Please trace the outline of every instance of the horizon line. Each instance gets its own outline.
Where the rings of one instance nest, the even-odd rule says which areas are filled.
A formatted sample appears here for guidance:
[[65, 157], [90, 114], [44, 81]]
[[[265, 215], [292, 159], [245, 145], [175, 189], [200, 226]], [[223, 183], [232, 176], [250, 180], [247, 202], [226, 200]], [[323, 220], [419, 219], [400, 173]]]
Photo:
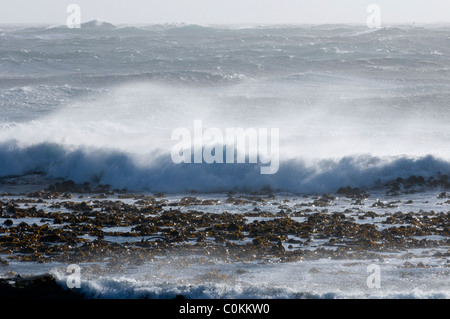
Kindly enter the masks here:
[[[98, 22], [110, 24], [116, 26], [122, 25], [135, 26], [146, 26], [169, 25], [187, 25], [210, 26], [246, 26], [250, 25], [255, 26], [315, 26], [338, 25], [366, 26], [366, 23], [362, 22], [313, 22], [309, 23], [293, 22], [246, 22], [224, 23], [208, 23], [186, 22], [176, 22], [178, 21], [166, 22], [113, 22], [97, 19], [91, 19], [81, 23], [81, 25], [91, 22]], [[446, 21], [440, 20], [442, 21], [424, 22], [411, 21], [407, 22], [402, 21], [392, 22], [383, 22], [381, 26], [398, 25], [435, 25], [450, 24], [450, 20]], [[65, 26], [65, 23], [57, 22], [52, 22], [0, 22], [0, 25], [36, 25], [59, 26]]]

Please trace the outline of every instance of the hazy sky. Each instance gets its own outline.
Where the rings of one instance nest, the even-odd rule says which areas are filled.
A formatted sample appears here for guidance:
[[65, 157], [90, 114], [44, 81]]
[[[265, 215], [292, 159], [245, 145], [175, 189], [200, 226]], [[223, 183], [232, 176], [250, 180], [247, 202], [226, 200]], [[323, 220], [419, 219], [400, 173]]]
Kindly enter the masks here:
[[168, 23], [226, 24], [291, 23], [298, 24], [323, 23], [349, 23], [364, 24], [369, 14], [365, 11], [368, 5], [374, 3], [381, 7], [381, 23], [425, 23], [450, 21], [450, 0], [301, 0], [74, 0], [70, 1], [62, 0], [0, 0], [0, 23], [40, 23], [65, 24], [68, 14], [66, 10], [67, 6], [72, 3], [80, 5], [81, 11], [81, 22], [85, 22], [95, 19], [115, 23], [141, 24]]

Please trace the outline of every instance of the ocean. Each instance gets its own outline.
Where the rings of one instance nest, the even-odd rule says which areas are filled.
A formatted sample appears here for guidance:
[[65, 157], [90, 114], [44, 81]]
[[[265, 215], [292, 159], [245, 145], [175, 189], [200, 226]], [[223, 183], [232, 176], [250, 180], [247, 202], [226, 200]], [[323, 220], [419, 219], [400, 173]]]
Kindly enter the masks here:
[[[194, 253], [182, 256], [171, 251], [110, 273], [84, 272], [81, 289], [86, 296], [94, 298], [172, 298], [178, 295], [197, 298], [449, 298], [449, 211], [448, 176], [450, 172], [450, 85], [450, 27], [437, 25], [410, 26], [400, 25], [373, 29], [355, 25], [206, 26], [181, 24], [128, 26], [91, 21], [74, 30], [63, 26], [0, 25], [0, 190], [3, 194], [0, 238], [11, 235], [21, 222], [58, 229], [61, 225], [28, 213], [21, 218], [5, 208], [14, 203], [18, 209], [41, 208], [47, 213], [78, 213], [69, 206], [62, 206], [62, 193], [51, 199], [24, 194], [46, 188], [56, 181], [72, 181], [77, 185], [107, 185], [111, 191], [102, 197], [73, 190], [72, 202], [118, 201], [138, 206], [139, 197], [121, 197], [124, 193], [165, 198], [163, 213], [176, 208], [180, 212], [246, 216], [239, 245], [246, 245], [256, 239], [249, 224], [283, 217], [304, 224], [312, 213], [322, 214], [325, 219], [334, 212], [344, 213], [353, 225], [373, 224], [382, 234], [396, 212], [413, 215], [420, 223], [399, 219], [391, 225], [422, 230], [398, 236], [414, 240], [394, 249], [387, 249], [393, 237], [378, 237], [374, 241], [382, 244], [371, 257], [334, 258], [326, 253], [323, 257], [281, 262], [279, 256], [233, 260]], [[213, 128], [217, 134], [231, 128], [279, 129], [278, 170], [272, 174], [261, 174], [261, 162], [227, 163], [213, 162], [175, 163], [171, 155], [175, 143], [171, 133], [179, 127], [193, 132], [196, 121], [201, 121], [204, 129]], [[0, 274], [15, 273], [28, 274], [52, 273], [64, 287], [68, 275], [65, 270], [68, 264], [53, 256], [46, 263], [18, 260], [19, 252], [5, 247], [0, 255], [9, 265], [0, 265]], [[287, 251], [325, 249], [332, 235], [315, 238], [313, 228], [308, 244], [297, 234], [286, 233], [278, 239]], [[122, 236], [105, 227], [118, 227], [115, 232], [136, 233], [132, 223], [103, 224], [104, 241], [124, 246], [147, 235]], [[367, 266], [378, 264], [381, 270], [381, 288], [369, 288]], [[345, 187], [362, 190], [370, 195], [356, 198], [337, 193]], [[78, 261], [82, 269], [91, 269], [94, 262], [104, 267], [109, 257], [100, 260]], [[338, 194], [322, 206], [310, 203], [323, 194]], [[185, 197], [195, 197], [201, 201], [214, 200], [213, 204], [181, 203]], [[250, 197], [246, 203], [229, 203], [230, 194]], [[80, 234], [84, 244], [96, 240], [93, 234]], [[376, 218], [358, 218], [374, 209]], [[101, 204], [92, 210], [108, 215]], [[415, 244], [424, 238], [432, 243], [428, 246]], [[439, 224], [423, 226], [427, 217]], [[396, 194], [392, 189], [394, 181], [402, 187]], [[209, 234], [211, 245], [223, 245]], [[348, 245], [344, 240], [331, 249]], [[2, 224], [12, 218], [12, 227]], [[268, 214], [251, 215], [252, 210]], [[176, 223], [157, 227], [178, 227]], [[165, 237], [162, 228], [154, 232]], [[34, 202], [21, 199], [36, 198]]]

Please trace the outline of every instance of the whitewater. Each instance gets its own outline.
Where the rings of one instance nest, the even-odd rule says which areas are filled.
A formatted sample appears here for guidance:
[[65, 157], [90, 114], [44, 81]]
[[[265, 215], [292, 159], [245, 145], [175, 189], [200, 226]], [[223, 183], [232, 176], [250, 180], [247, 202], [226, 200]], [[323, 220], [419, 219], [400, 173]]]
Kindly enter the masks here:
[[[75, 30], [64, 27], [23, 27], [5, 26], [1, 27], [0, 132], [0, 177], [40, 172], [50, 177], [72, 179], [79, 182], [96, 180], [120, 188], [160, 191], [222, 191], [235, 188], [253, 190], [262, 185], [282, 190], [307, 192], [335, 190], [337, 186], [373, 186], [377, 181], [420, 174], [426, 176], [449, 172], [448, 88], [449, 36], [446, 27], [389, 27], [368, 31], [366, 27], [340, 25], [233, 28], [180, 25], [138, 27], [88, 23]], [[191, 129], [195, 120], [202, 120], [205, 128], [280, 128], [280, 170], [273, 176], [260, 176], [257, 165], [175, 165], [170, 157], [172, 131], [179, 127]]]
[[[339, 211], [361, 223], [368, 222], [359, 215], [371, 210], [377, 211], [376, 226], [385, 229], [385, 219], [399, 210], [422, 216], [426, 212], [438, 215], [448, 212], [445, 194], [438, 199], [442, 189], [421, 189], [392, 198], [383, 187], [395, 180], [405, 181], [412, 176], [428, 181], [450, 175], [450, 27], [437, 25], [412, 26], [402, 25], [372, 29], [356, 25], [205, 26], [180, 24], [130, 26], [94, 21], [82, 24], [80, 29], [43, 25], [0, 25], [0, 183], [4, 204], [16, 200], [17, 207], [26, 208], [18, 199], [24, 192], [42, 189], [55, 181], [70, 180], [77, 184], [108, 185], [112, 188], [142, 194], [164, 193], [169, 203], [178, 203], [183, 197], [194, 194], [203, 200], [220, 199], [220, 205], [202, 206], [174, 204], [171, 209], [194, 209], [217, 213], [241, 214], [258, 208], [274, 214], [286, 211], [283, 202], [294, 212], [313, 199], [301, 197], [335, 192], [342, 187], [362, 188], [372, 195], [363, 205], [341, 195], [323, 210], [316, 206], [309, 206], [313, 212]], [[173, 298], [179, 295], [189, 298], [449, 298], [448, 244], [432, 248], [408, 248], [402, 252], [386, 251], [381, 259], [337, 260], [327, 258], [281, 263], [275, 260], [231, 262], [203, 256], [165, 256], [110, 274], [83, 273], [82, 291], [88, 298]], [[216, 128], [224, 132], [229, 128], [279, 128], [279, 169], [274, 175], [260, 174], [260, 163], [174, 163], [171, 157], [173, 131], [178, 128], [193, 130], [195, 121], [202, 121], [204, 129]], [[52, 262], [44, 264], [11, 260], [8, 267], [0, 265], [0, 278], [9, 270], [24, 274], [51, 273], [63, 287], [67, 279], [66, 263]], [[278, 197], [263, 204], [225, 204], [227, 191], [247, 195], [270, 190]], [[383, 290], [367, 288], [367, 266], [381, 263]], [[42, 208], [38, 202], [28, 204], [55, 213], [62, 210], [50, 206], [61, 204], [60, 199], [51, 199]], [[13, 227], [22, 222], [42, 226], [47, 221], [32, 217], [13, 219]], [[71, 201], [92, 203], [95, 197], [77, 194]], [[104, 237], [112, 243], [126, 244], [130, 237]], [[446, 241], [448, 236], [427, 234], [423, 239]], [[375, 209], [395, 199], [402, 203], [388, 209]], [[325, 246], [326, 240], [309, 241], [313, 249]], [[113, 194], [107, 200], [127, 202]], [[88, 262], [81, 265], [86, 271], [95, 266]], [[131, 232], [129, 228], [119, 226], [115, 231]], [[1, 225], [11, 217], [1, 215]], [[445, 233], [439, 226], [435, 233]], [[82, 239], [95, 240], [87, 235]]]

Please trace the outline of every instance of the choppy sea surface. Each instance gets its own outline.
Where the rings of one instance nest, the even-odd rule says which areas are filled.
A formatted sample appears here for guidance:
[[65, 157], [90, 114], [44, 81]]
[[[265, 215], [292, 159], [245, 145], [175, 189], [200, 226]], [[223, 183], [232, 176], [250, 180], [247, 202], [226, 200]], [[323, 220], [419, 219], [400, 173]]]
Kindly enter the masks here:
[[[64, 26], [0, 25], [0, 175], [3, 191], [35, 189], [52, 178], [109, 185], [113, 188], [148, 194], [164, 192], [169, 200], [178, 200], [194, 191], [199, 198], [224, 198], [229, 191], [247, 194], [269, 189], [277, 193], [277, 200], [288, 199], [294, 204], [301, 204], [300, 194], [334, 193], [341, 187], [349, 186], [368, 190], [371, 200], [415, 202], [395, 209], [416, 214], [427, 212], [449, 214], [449, 204], [437, 197], [444, 189], [422, 189], [413, 194], [402, 193], [393, 199], [380, 190], [386, 183], [415, 176], [428, 178], [450, 175], [450, 86], [450, 27], [437, 25], [384, 27], [379, 29], [348, 25], [231, 27], [184, 25], [118, 26], [94, 21], [83, 24], [80, 29], [69, 29]], [[448, 255], [448, 246], [442, 246], [387, 253], [382, 260], [334, 260], [325, 258], [299, 262], [225, 262], [217, 260], [168, 256], [103, 276], [85, 275], [82, 288], [89, 297], [139, 298], [171, 298], [179, 294], [194, 298], [450, 298], [448, 257], [435, 258], [436, 252]], [[260, 175], [260, 163], [229, 164], [175, 164], [171, 157], [173, 130], [180, 127], [194, 130], [194, 120], [201, 120], [204, 128], [272, 128], [279, 128], [279, 171], [271, 175]], [[27, 274], [51, 272], [64, 284], [67, 276], [64, 263], [41, 264], [11, 261], [3, 270]], [[367, 266], [375, 263], [381, 267], [381, 289], [369, 289]], [[255, 208], [226, 204], [207, 207], [212, 212], [238, 214]], [[331, 210], [355, 209], [349, 201], [337, 201]], [[5, 204], [19, 193], [0, 198]], [[266, 203], [276, 214], [280, 205]], [[368, 211], [374, 201], [358, 208]], [[407, 265], [402, 256], [412, 253]], [[448, 240], [446, 236], [432, 239]]]

